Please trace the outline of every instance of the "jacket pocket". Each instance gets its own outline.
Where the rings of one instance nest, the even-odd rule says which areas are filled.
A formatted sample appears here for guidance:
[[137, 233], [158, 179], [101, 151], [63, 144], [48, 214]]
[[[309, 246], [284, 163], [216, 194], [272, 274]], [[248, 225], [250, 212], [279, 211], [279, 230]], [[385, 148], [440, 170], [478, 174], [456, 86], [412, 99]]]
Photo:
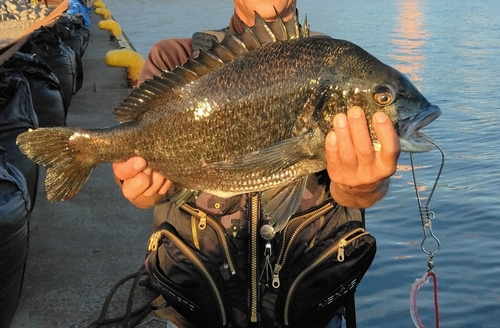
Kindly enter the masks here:
[[357, 221], [348, 221], [333, 232], [329, 236], [316, 244], [290, 265], [285, 265], [280, 271], [281, 282], [276, 303], [276, 314], [284, 327], [324, 327], [334, 315], [335, 311], [343, 305], [348, 295], [352, 295], [373, 260], [376, 250], [375, 238], [362, 228], [362, 223]]
[[185, 244], [171, 225], [167, 223], [163, 223], [152, 238], [160, 241], [161, 245], [155, 244], [155, 240], [150, 240], [150, 248], [152, 252], [148, 258], [148, 271], [157, 283], [161, 293], [167, 302], [178, 312], [189, 321], [198, 326], [215, 327], [226, 327], [230, 308], [228, 304], [227, 293], [224, 289], [224, 282], [218, 264], [210, 262], [197, 250]]

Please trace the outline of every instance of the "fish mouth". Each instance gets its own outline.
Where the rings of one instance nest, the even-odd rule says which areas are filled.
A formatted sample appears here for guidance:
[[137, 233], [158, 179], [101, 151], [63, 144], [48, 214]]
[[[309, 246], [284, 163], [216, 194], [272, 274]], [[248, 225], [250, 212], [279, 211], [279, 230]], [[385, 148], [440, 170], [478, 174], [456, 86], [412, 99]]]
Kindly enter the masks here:
[[397, 129], [401, 146], [401, 151], [408, 152], [426, 152], [435, 148], [435, 144], [432, 138], [419, 131], [441, 115], [441, 111], [439, 107], [431, 104], [427, 109], [416, 115], [407, 118], [399, 122], [398, 121]]

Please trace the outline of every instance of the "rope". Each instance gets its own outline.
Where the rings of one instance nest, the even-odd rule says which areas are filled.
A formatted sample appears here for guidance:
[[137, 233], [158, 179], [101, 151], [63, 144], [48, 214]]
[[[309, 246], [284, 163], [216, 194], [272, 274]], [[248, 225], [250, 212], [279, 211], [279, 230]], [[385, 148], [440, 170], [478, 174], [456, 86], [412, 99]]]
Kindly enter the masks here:
[[[152, 300], [157, 297], [157, 295], [145, 304], [132, 312], [134, 291], [137, 289], [141, 277], [146, 274], [146, 267], [143, 265], [138, 272], [130, 274], [119, 280], [109, 291], [102, 308], [100, 315], [97, 320], [91, 323], [87, 328], [97, 328], [112, 324], [114, 323], [123, 322], [122, 327], [125, 328], [130, 328], [135, 326], [151, 312], [150, 304]], [[127, 302], [126, 314], [112, 318], [106, 318], [109, 307], [115, 293], [122, 285], [132, 279], [134, 279]]]

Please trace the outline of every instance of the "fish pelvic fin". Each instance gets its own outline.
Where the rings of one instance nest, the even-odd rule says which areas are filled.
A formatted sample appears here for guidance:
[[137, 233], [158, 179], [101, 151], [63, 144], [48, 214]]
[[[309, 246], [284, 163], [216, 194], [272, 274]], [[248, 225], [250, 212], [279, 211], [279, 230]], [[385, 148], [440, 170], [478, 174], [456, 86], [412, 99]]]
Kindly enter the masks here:
[[269, 218], [269, 223], [274, 229], [274, 231], [281, 231], [286, 225], [291, 217], [297, 210], [300, 204], [300, 201], [306, 188], [308, 177], [306, 176], [300, 178], [285, 186], [272, 189], [263, 192], [262, 196], [263, 212], [265, 216]]
[[284, 22], [278, 11], [274, 8], [277, 17], [275, 21], [267, 22], [255, 11], [255, 24], [251, 27], [245, 25], [243, 33], [235, 34], [224, 28], [224, 36], [221, 41], [213, 40], [211, 46], [207, 49], [200, 49], [198, 56], [190, 59], [184, 64], [171, 71], [166, 71], [146, 81], [130, 92], [129, 96], [113, 109], [114, 116], [121, 123], [138, 120], [145, 113], [151, 109], [151, 104], [156, 98], [162, 97], [180, 87], [185, 86], [218, 69], [246, 53], [271, 43], [286, 41], [309, 36], [309, 27], [306, 20], [302, 26], [298, 23], [297, 10], [289, 21]]
[[80, 138], [84, 139], [88, 136], [76, 129], [61, 127], [54, 128], [42, 128], [35, 130], [31, 130], [21, 134], [17, 137], [16, 143], [24, 154], [33, 161], [46, 168], [46, 173], [45, 184], [48, 200], [52, 202], [64, 201], [70, 199], [78, 193], [86, 182], [96, 164], [87, 158], [85, 158], [69, 143], [73, 140]]

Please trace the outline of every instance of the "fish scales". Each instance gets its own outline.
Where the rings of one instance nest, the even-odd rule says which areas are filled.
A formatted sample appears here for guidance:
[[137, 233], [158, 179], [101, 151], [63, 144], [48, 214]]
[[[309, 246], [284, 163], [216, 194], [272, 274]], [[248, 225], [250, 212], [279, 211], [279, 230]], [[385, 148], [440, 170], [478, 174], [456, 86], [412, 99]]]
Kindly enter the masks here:
[[[256, 25], [238, 36], [226, 32], [226, 38], [173, 72], [167, 72], [144, 83], [115, 108], [115, 115], [123, 123], [107, 128], [86, 130], [70, 128], [39, 129], [19, 135], [18, 142], [20, 149], [35, 161], [47, 167], [46, 185], [49, 201], [66, 200], [78, 193], [93, 169], [98, 163], [123, 161], [133, 156], [140, 156], [146, 159], [149, 167], [173, 181], [184, 198], [201, 190], [225, 197], [256, 191], [269, 192], [273, 197], [283, 190], [291, 201], [304, 191], [306, 176], [326, 168], [324, 141], [326, 134], [331, 130], [334, 115], [356, 105], [364, 108], [374, 144], [379, 143], [371, 125], [371, 118], [376, 111], [384, 111], [394, 123], [400, 139], [403, 151], [428, 151], [434, 147], [420, 130], [440, 115], [439, 107], [430, 104], [408, 79], [395, 69], [384, 64], [361, 48], [347, 41], [334, 39], [327, 36], [308, 36], [307, 30], [299, 30], [296, 16], [285, 26], [278, 26], [279, 33], [294, 31], [285, 41], [271, 42], [268, 34], [259, 35], [275, 26], [262, 27], [263, 19], [256, 20]], [[284, 204], [286, 216], [291, 215], [298, 204], [291, 205], [284, 202], [273, 202]], [[249, 44], [250, 51], [242, 40], [259, 40], [260, 46]], [[226, 54], [232, 49], [233, 53], [219, 58], [215, 53]]]
[[[344, 41], [318, 37], [273, 44], [248, 53], [211, 74], [201, 78], [190, 85], [180, 88], [177, 92], [184, 94], [175, 101], [164, 102], [161, 98], [151, 105], [152, 109], [160, 108], [146, 113], [137, 131], [152, 131], [155, 135], [155, 127], [169, 126], [162, 131], [163, 135], [149, 152], [139, 150], [138, 155], [157, 159], [149, 162], [151, 167], [168, 177], [186, 180], [193, 177], [206, 187], [207, 181], [213, 180], [220, 190], [225, 190], [234, 183], [235, 179], [247, 179], [247, 173], [243, 172], [235, 176], [235, 172], [220, 171], [208, 169], [201, 170], [206, 164], [227, 161], [239, 156], [258, 151], [279, 142], [296, 136], [294, 129], [298, 118], [306, 109], [306, 104], [310, 103], [314, 106], [323, 91], [321, 83], [322, 68], [331, 66], [335, 62], [334, 51], [340, 48], [347, 49]], [[321, 117], [306, 117], [302, 124], [320, 124], [325, 134], [331, 127], [331, 119], [334, 114], [347, 109], [347, 105], [341, 97], [334, 102], [328, 100], [333, 93], [327, 93], [325, 103], [331, 106], [314, 109], [321, 112]], [[314, 154], [320, 156], [325, 148], [321, 146]], [[150, 141], [144, 136], [138, 136], [134, 139]], [[301, 174], [311, 173], [309, 169]]]
[[[304, 108], [304, 104], [311, 98], [319, 95], [319, 87], [310, 74], [297, 61], [283, 60], [285, 64], [256, 66], [252, 65], [240, 65], [248, 58], [242, 58], [240, 62], [231, 63], [215, 73], [197, 81], [180, 92], [187, 94], [178, 101], [170, 102], [168, 107], [181, 109], [175, 113], [161, 110], [150, 111], [152, 119], [143, 118], [142, 124], [150, 123], [156, 127], [168, 126], [150, 154], [139, 150], [138, 154], [147, 158], [157, 158], [149, 164], [166, 176], [185, 180], [191, 177], [206, 184], [206, 180], [214, 180], [222, 191], [234, 182], [234, 172], [211, 170], [199, 170], [210, 163], [221, 162], [268, 147], [278, 142], [292, 137], [296, 119]], [[280, 59], [280, 53], [268, 50], [268, 61], [275, 62]], [[169, 112], [164, 125], [159, 116]], [[136, 131], [152, 131], [146, 125]], [[244, 179], [247, 175], [243, 173], [236, 179]], [[179, 177], [172, 170], [182, 167], [177, 173]], [[164, 106], [163, 102], [158, 101], [158, 106]], [[264, 70], [268, 74], [260, 74]]]

